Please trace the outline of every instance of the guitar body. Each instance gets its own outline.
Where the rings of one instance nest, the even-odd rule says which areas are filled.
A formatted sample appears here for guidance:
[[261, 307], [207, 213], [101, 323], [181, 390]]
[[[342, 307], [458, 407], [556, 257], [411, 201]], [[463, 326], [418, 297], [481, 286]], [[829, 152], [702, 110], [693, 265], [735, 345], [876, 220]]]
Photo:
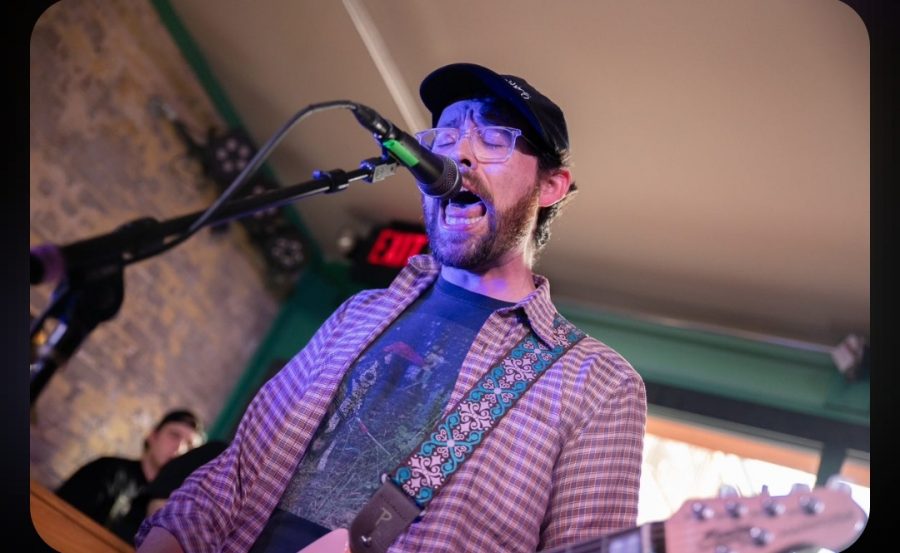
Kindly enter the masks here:
[[[731, 497], [696, 499], [685, 502], [675, 514], [664, 522], [654, 522], [612, 534], [539, 552], [544, 553], [606, 553], [613, 551], [624, 553], [642, 553], [648, 551], [665, 551], [669, 553], [778, 553], [802, 547], [822, 547], [841, 552], [854, 542], [863, 531], [867, 518], [861, 507], [851, 499], [849, 491], [838, 487], [807, 488], [801, 485], [786, 496], [771, 496], [766, 493], [751, 498]], [[332, 531], [297, 553], [366, 553], [351, 551], [349, 532], [342, 528]]]
[[343, 528], [339, 528], [332, 531], [301, 550], [297, 553], [351, 553], [349, 545], [349, 532]]

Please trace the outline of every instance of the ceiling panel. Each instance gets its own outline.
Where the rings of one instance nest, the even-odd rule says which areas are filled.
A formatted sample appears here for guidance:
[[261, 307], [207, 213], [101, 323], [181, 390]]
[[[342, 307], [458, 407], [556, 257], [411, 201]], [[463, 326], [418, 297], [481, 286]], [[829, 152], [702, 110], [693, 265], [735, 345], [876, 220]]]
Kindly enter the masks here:
[[[836, 0], [613, 1], [569, 0], [553, 3], [535, 0], [456, 1], [390, 0], [301, 1], [171, 0], [251, 134], [262, 144], [296, 112], [312, 103], [342, 99], [365, 103], [412, 132], [428, 118], [416, 102], [418, 84], [429, 71], [445, 62], [470, 61], [524, 77], [564, 107], [573, 149], [573, 174], [581, 192], [553, 227], [553, 236], [536, 269], [551, 278], [553, 295], [561, 301], [718, 328], [834, 345], [850, 333], [866, 335], [869, 329], [869, 46], [865, 26], [851, 8]], [[387, 180], [297, 202], [296, 208], [327, 256], [338, 256], [337, 235], [346, 227], [360, 233], [391, 219], [419, 221], [418, 191], [409, 175], [399, 174]], [[378, 154], [378, 146], [346, 110], [316, 114], [293, 128], [268, 161], [283, 185], [306, 181], [314, 169], [355, 168], [361, 160]]]

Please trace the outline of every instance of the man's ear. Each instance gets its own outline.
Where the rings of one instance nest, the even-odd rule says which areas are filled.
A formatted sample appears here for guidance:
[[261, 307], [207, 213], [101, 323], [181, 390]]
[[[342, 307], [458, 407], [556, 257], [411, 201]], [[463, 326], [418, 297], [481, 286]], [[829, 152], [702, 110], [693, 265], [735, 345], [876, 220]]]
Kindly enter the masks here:
[[569, 170], [564, 168], [559, 168], [550, 171], [541, 176], [539, 184], [541, 188], [539, 198], [539, 203], [540, 207], [548, 207], [560, 201], [568, 193], [571, 183], [571, 175]]

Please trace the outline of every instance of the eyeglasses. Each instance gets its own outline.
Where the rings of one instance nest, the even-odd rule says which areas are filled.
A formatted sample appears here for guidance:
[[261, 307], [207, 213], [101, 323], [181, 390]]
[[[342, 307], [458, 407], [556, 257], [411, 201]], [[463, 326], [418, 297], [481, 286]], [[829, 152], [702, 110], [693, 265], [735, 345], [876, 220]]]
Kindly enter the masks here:
[[[500, 126], [486, 126], [482, 127], [472, 127], [464, 133], [454, 127], [428, 129], [415, 135], [420, 144], [434, 153], [444, 154], [453, 148], [463, 137], [469, 137], [475, 158], [480, 162], [506, 162], [511, 156], [515, 147], [516, 139], [520, 136], [527, 141], [520, 129]], [[475, 139], [470, 138], [474, 133]]]

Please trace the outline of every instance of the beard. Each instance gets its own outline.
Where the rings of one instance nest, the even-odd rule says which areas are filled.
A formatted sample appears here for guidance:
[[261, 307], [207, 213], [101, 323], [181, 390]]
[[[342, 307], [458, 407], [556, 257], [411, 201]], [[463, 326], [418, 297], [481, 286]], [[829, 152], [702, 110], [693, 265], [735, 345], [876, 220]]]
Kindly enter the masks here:
[[432, 202], [428, 205], [429, 200], [423, 196], [423, 212], [425, 216], [425, 224], [432, 256], [443, 265], [476, 272], [489, 268], [491, 264], [509, 251], [519, 246], [523, 240], [530, 240], [534, 220], [538, 205], [539, 187], [536, 179], [531, 188], [510, 207], [502, 211], [495, 210], [492, 196], [476, 177], [467, 185], [483, 202], [488, 223], [488, 232], [484, 235], [470, 236], [460, 239], [443, 234], [440, 224], [441, 210], [438, 202]]

